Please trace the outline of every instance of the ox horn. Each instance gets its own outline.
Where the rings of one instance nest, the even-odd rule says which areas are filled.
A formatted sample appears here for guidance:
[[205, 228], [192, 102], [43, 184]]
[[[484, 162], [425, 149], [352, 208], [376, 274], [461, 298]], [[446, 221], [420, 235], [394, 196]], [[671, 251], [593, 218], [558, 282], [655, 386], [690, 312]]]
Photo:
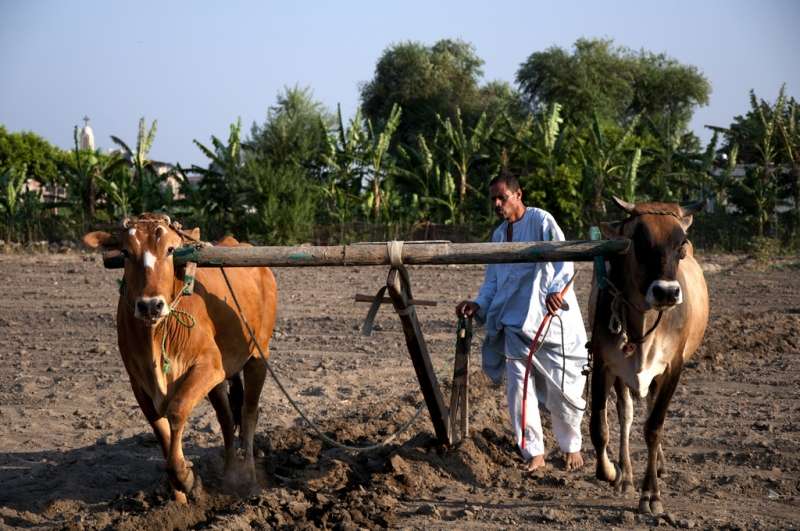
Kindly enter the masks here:
[[617, 207], [626, 212], [632, 214], [635, 208], [635, 204], [627, 202], [613, 195], [612, 198]]
[[692, 215], [704, 209], [708, 200], [704, 198], [697, 201], [686, 204], [680, 206], [681, 210], [683, 216]]

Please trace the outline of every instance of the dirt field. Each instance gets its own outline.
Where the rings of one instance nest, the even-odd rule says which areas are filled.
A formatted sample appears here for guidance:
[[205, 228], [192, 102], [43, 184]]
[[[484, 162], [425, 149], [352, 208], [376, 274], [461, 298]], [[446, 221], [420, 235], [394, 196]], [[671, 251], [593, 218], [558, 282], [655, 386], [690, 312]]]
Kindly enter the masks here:
[[[434, 444], [431, 423], [425, 412], [398, 442], [383, 449], [355, 456], [320, 443], [303, 425], [271, 380], [266, 381], [258, 432], [261, 493], [240, 497], [221, 487], [222, 439], [212, 408], [206, 401], [194, 411], [184, 449], [203, 479], [205, 494], [185, 508], [168, 500], [163, 462], [156, 442], [134, 400], [117, 350], [114, 319], [119, 271], [103, 270], [98, 255], [73, 253], [0, 256], [0, 527], [100, 529], [332, 527], [345, 529], [391, 527], [466, 529], [536, 527], [570, 528], [675, 526], [686, 528], [798, 528], [800, 516], [800, 262], [796, 258], [760, 266], [738, 256], [702, 256], [711, 294], [711, 323], [703, 347], [685, 370], [665, 425], [666, 474], [661, 483], [668, 518], [639, 517], [636, 513], [638, 494], [622, 497], [594, 478], [594, 456], [584, 419], [585, 469], [565, 475], [551, 437], [547, 440], [552, 469], [535, 477], [525, 476], [511, 438], [502, 389], [492, 387], [479, 371], [480, 331], [473, 341], [471, 436], [460, 448], [445, 453]], [[378, 314], [379, 329], [369, 338], [358, 334], [367, 306], [351, 302], [355, 293], [373, 293], [385, 282], [386, 268], [276, 269], [280, 292], [279, 317], [271, 362], [284, 383], [328, 434], [345, 443], [362, 444], [383, 438], [411, 417], [421, 399], [398, 319], [387, 306]], [[454, 344], [453, 305], [476, 292], [483, 275], [481, 266], [412, 268], [415, 297], [440, 301], [438, 307], [417, 310], [448, 400]], [[637, 484], [641, 479], [646, 453], [641, 434], [643, 404], [638, 404], [631, 448]], [[584, 313], [591, 269], [581, 264], [577, 287]], [[616, 431], [611, 438], [612, 452], [617, 447]]]

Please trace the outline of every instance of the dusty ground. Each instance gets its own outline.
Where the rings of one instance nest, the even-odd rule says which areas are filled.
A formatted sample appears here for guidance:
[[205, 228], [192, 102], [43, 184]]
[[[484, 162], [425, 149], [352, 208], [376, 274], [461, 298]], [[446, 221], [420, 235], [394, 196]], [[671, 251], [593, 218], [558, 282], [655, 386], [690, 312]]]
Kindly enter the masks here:
[[[264, 390], [258, 440], [261, 494], [243, 498], [224, 492], [220, 484], [222, 439], [210, 405], [205, 401], [195, 412], [185, 440], [186, 452], [203, 478], [206, 495], [185, 508], [168, 500], [160, 451], [134, 400], [116, 346], [114, 315], [119, 271], [104, 271], [97, 255], [69, 254], [0, 255], [0, 527], [102, 528], [397, 527], [466, 529], [533, 527], [579, 528], [671, 525], [690, 528], [797, 528], [800, 518], [800, 264], [797, 258], [761, 266], [735, 256], [703, 256], [712, 302], [711, 324], [704, 345], [685, 371], [666, 423], [667, 473], [661, 484], [669, 519], [636, 516], [637, 495], [619, 497], [593, 477], [594, 457], [584, 420], [587, 467], [571, 476], [560, 472], [557, 451], [547, 457], [556, 468], [537, 477], [525, 477], [511, 439], [502, 390], [490, 386], [477, 370], [480, 332], [473, 341], [472, 435], [460, 448], [445, 453], [434, 444], [430, 422], [425, 413], [399, 442], [381, 450], [353, 456], [315, 440], [270, 380]], [[272, 347], [274, 367], [292, 393], [331, 436], [353, 445], [379, 440], [411, 417], [421, 399], [398, 321], [388, 307], [379, 312], [379, 329], [369, 338], [358, 335], [367, 307], [351, 302], [355, 292], [372, 293], [385, 281], [385, 268], [276, 269], [280, 292], [279, 321]], [[440, 382], [449, 396], [454, 340], [453, 305], [476, 291], [483, 275], [480, 266], [412, 268], [415, 296], [439, 301], [439, 307], [418, 309]], [[645, 457], [639, 404], [632, 444], [636, 481], [640, 481]], [[585, 306], [590, 272], [583, 264], [577, 283], [579, 298]]]

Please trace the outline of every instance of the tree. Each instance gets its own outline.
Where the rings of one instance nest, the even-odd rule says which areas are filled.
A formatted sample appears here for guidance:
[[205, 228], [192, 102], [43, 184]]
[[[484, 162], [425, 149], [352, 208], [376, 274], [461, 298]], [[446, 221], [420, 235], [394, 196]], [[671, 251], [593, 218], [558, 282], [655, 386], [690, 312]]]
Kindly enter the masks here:
[[386, 49], [378, 60], [373, 79], [362, 86], [361, 91], [362, 108], [365, 115], [373, 124], [379, 127], [387, 122], [394, 104], [403, 108], [404, 120], [397, 129], [397, 141], [406, 145], [415, 145], [418, 133], [432, 139], [437, 126], [437, 115], [455, 120], [457, 108], [461, 110], [467, 123], [471, 126], [481, 114], [478, 81], [482, 74], [483, 61], [477, 56], [471, 44], [458, 40], [443, 39], [429, 47], [417, 42], [408, 42], [397, 44]]
[[333, 128], [334, 120], [322, 103], [314, 100], [310, 88], [284, 88], [284, 93], [278, 95], [277, 104], [269, 109], [264, 124], [260, 126], [253, 123], [250, 138], [245, 144], [248, 151], [257, 159], [267, 161], [274, 165], [296, 165], [318, 175], [322, 164], [322, 156], [326, 149], [328, 130]]
[[0, 124], [0, 167], [21, 169], [24, 167], [27, 178], [31, 178], [43, 184], [54, 183], [58, 177], [58, 165], [63, 159], [63, 154], [61, 150], [53, 146], [43, 138], [31, 132], [10, 133]]
[[317, 185], [311, 182], [302, 168], [291, 164], [274, 165], [269, 161], [258, 161], [251, 159], [246, 162], [245, 172], [252, 178], [252, 185], [246, 192], [246, 197], [254, 212], [247, 217], [249, 231], [267, 244], [276, 245], [292, 244], [307, 241], [312, 232], [315, 218], [316, 196]]
[[642, 51], [637, 53], [623, 47], [615, 46], [610, 39], [578, 39], [572, 54], [559, 47], [552, 47], [544, 51], [531, 54], [518, 70], [516, 78], [522, 93], [533, 110], [544, 108], [557, 101], [564, 105], [567, 121], [580, 126], [590, 126], [595, 112], [603, 119], [625, 124], [639, 114], [657, 120], [668, 115], [676, 130], [683, 131], [695, 107], [707, 103], [710, 90], [709, 83], [696, 67], [683, 65], [664, 55]]

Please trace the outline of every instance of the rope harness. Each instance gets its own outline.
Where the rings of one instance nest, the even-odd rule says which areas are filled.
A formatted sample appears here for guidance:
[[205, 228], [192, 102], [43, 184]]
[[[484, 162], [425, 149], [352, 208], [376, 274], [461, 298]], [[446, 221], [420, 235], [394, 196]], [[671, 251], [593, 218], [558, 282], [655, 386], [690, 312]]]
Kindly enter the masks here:
[[642, 344], [645, 340], [658, 326], [663, 315], [663, 311], [659, 311], [656, 320], [647, 332], [637, 339], [632, 339], [628, 333], [627, 326], [627, 314], [626, 307], [630, 307], [644, 315], [647, 310], [641, 309], [625, 298], [624, 294], [606, 277], [607, 290], [612, 294], [611, 311], [611, 315], [608, 326], [609, 330], [612, 334], [621, 336], [623, 346], [622, 350], [626, 357], [630, 357], [634, 353], [636, 346]]

